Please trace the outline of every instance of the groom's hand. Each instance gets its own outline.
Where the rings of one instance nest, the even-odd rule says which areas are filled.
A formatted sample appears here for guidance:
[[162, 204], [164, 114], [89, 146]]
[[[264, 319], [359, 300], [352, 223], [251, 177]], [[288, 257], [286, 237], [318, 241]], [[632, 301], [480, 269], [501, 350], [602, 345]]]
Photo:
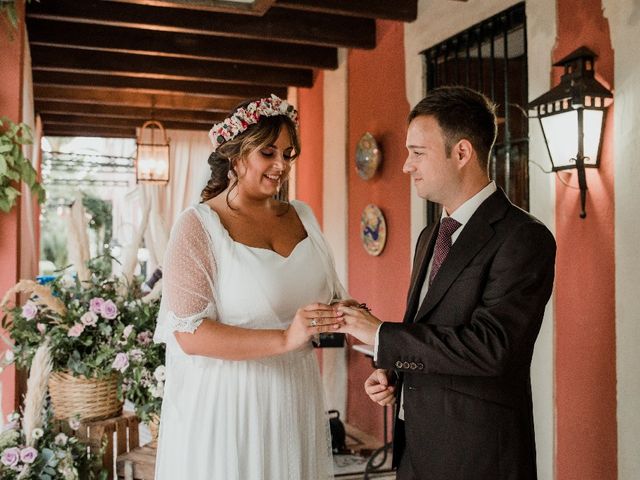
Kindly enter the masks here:
[[386, 369], [377, 369], [368, 377], [364, 384], [365, 390], [371, 400], [382, 406], [394, 404], [395, 400], [395, 387], [390, 384]]

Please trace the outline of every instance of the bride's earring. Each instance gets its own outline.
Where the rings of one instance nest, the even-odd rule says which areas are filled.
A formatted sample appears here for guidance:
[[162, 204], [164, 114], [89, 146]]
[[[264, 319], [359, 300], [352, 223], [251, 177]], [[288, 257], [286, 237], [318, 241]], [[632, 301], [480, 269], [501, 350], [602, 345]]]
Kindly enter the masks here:
[[234, 178], [234, 175], [232, 170], [229, 170], [227, 174], [228, 179], [231, 180]]

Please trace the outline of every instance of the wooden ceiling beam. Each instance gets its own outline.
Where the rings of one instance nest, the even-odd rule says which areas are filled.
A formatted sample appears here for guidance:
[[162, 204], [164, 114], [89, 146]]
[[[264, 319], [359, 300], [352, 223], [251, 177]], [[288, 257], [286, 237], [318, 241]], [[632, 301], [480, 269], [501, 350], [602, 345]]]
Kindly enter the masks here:
[[36, 101], [50, 100], [48, 101], [83, 103], [87, 104], [98, 103], [105, 105], [137, 107], [159, 109], [193, 110], [223, 113], [225, 114], [234, 108], [239, 101], [234, 98], [216, 98], [192, 95], [168, 93], [157, 93], [153, 94], [132, 89], [124, 89], [77, 87], [71, 88], [60, 86], [46, 86], [34, 85], [34, 97]]
[[[98, 117], [82, 115], [43, 114], [41, 117], [45, 127], [55, 125], [70, 126], [75, 125], [79, 126], [96, 127], [104, 126], [113, 127], [134, 128], [141, 127], [142, 123], [139, 119], [133, 119], [109, 117]], [[205, 136], [212, 125], [207, 124], [178, 121], [166, 121], [160, 120], [164, 127], [168, 129], [193, 130], [201, 131]]]
[[358, 48], [373, 49], [376, 43], [376, 28], [374, 19], [349, 17], [341, 15], [320, 14], [315, 12], [294, 11], [284, 8], [272, 8], [262, 17], [200, 11], [195, 16], [193, 10], [174, 8], [169, 8], [94, 0], [40, 0], [27, 5], [27, 17], [45, 19], [79, 22], [80, 23], [129, 27], [159, 31], [178, 32], [305, 44], [333, 47]]
[[377, 0], [355, 1], [333, 0], [277, 0], [275, 6], [296, 10], [320, 13], [334, 14], [370, 18], [377, 18], [409, 22], [414, 21], [417, 17], [417, 0]]
[[75, 73], [52, 71], [33, 70], [33, 84], [45, 86], [77, 86], [134, 89], [151, 93], [165, 92], [186, 93], [215, 97], [228, 96], [239, 99], [250, 98], [267, 97], [272, 93], [281, 97], [287, 97], [287, 89], [283, 87], [278, 87], [254, 85], [242, 85], [238, 84], [158, 79], [112, 75]]
[[[212, 11], [238, 13], [256, 15], [263, 15], [273, 4], [276, 0], [255, 0], [250, 3], [243, 3], [231, 1], [219, 0], [189, 0], [189, 7], [194, 9]], [[149, 5], [179, 8], [184, 8], [185, 4], [183, 1], [167, 0], [110, 0], [125, 3], [129, 3], [141, 5]]]
[[40, 114], [77, 115], [89, 116], [99, 118], [118, 118], [135, 119], [140, 123], [153, 118], [162, 121], [171, 121], [201, 123], [205, 125], [211, 125], [226, 118], [226, 113], [216, 113], [203, 111], [160, 109], [153, 109], [146, 107], [132, 107], [120, 105], [107, 105], [91, 103], [81, 103], [53, 101], [45, 101], [35, 100], [35, 111]]
[[33, 70], [114, 75], [164, 79], [238, 83], [249, 85], [262, 85], [311, 87], [313, 83], [313, 71], [309, 69], [293, 69], [209, 61], [155, 57], [151, 55], [137, 55], [107, 52], [96, 53], [91, 51], [69, 48], [34, 46], [31, 50]]
[[80, 136], [89, 137], [122, 138], [136, 138], [136, 132], [135, 128], [109, 127], [91, 127], [74, 125], [70, 126], [54, 125], [50, 127], [43, 125], [43, 136], [49, 136], [72, 137]]
[[28, 18], [27, 25], [31, 45], [55, 47], [71, 47], [92, 50], [205, 60], [227, 61], [265, 65], [269, 66], [335, 69], [338, 65], [336, 48], [243, 39], [158, 31], [99, 25], [91, 25], [74, 22], [53, 21], [36, 18]]

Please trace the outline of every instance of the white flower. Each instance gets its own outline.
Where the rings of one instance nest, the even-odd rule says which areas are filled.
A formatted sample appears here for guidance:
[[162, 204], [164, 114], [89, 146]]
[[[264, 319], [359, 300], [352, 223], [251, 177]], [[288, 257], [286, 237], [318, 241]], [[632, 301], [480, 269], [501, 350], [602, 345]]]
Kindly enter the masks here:
[[129, 352], [130, 358], [134, 361], [142, 361], [144, 357], [144, 353], [142, 350], [138, 349], [133, 349]]
[[158, 382], [158, 383], [150, 388], [150, 392], [152, 396], [157, 398], [161, 398], [163, 397], [164, 389], [164, 382]]
[[35, 428], [32, 432], [32, 437], [35, 439], [43, 438], [41, 437], [45, 434], [44, 433], [43, 429], [39, 428]]
[[68, 274], [66, 274], [62, 276], [60, 280], [60, 284], [62, 287], [67, 289], [72, 287], [76, 284], [75, 283], [74, 277]]
[[68, 420], [69, 425], [72, 430], [74, 430], [74, 431], [79, 429], [81, 424], [79, 419], [77, 417], [73, 417]]
[[54, 439], [54, 443], [59, 446], [65, 446], [67, 443], [68, 439], [67, 435], [63, 433], [59, 433]]
[[154, 377], [157, 381], [161, 382], [165, 381], [166, 377], [166, 368], [164, 365], [160, 365], [155, 369], [154, 373]]
[[124, 328], [123, 333], [123, 338], [127, 339], [132, 332], [133, 330], [133, 325], [128, 325]]
[[5, 361], [9, 363], [11, 363], [13, 362], [15, 357], [14, 353], [12, 349], [8, 349], [5, 353]]
[[98, 315], [92, 311], [88, 311], [82, 315], [80, 319], [83, 325], [86, 326], [95, 326], [98, 320]]

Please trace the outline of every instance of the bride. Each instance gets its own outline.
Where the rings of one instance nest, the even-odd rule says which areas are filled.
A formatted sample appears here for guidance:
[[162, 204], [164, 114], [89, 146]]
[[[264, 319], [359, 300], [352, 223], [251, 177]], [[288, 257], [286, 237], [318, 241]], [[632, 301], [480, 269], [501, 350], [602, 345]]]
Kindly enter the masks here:
[[215, 150], [209, 158], [212, 176], [202, 194], [202, 203], [181, 213], [173, 227], [163, 266], [163, 298], [154, 340], [167, 343], [167, 371], [156, 465], [156, 480], [323, 480], [333, 478], [330, 439], [318, 366], [310, 341], [312, 335], [337, 329], [342, 322], [341, 315], [329, 303], [346, 295], [336, 276], [332, 255], [309, 206], [297, 201], [287, 203], [274, 199], [300, 150], [297, 132], [297, 113], [287, 102], [273, 96], [242, 104], [226, 119], [212, 128], [210, 136]]

